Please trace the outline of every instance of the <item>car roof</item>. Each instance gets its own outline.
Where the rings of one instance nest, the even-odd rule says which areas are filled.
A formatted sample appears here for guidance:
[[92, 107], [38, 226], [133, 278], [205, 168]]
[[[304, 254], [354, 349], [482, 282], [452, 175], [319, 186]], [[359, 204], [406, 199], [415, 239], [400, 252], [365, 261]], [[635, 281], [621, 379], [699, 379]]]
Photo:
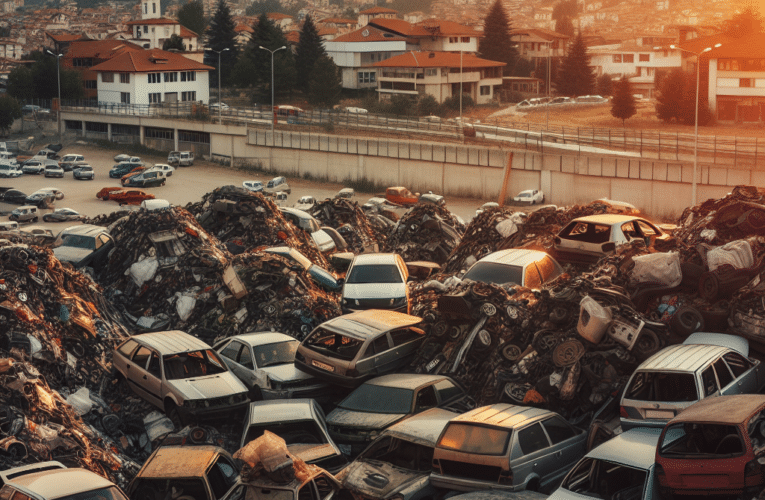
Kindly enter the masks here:
[[687, 408], [669, 422], [669, 424], [685, 422], [714, 423], [734, 425], [745, 422], [765, 404], [765, 395], [755, 394], [738, 394], [740, 395], [722, 396], [703, 399]]
[[90, 471], [80, 468], [66, 468], [49, 470], [22, 475], [11, 479], [8, 483], [44, 498], [58, 498], [96, 489], [114, 486], [112, 482]]
[[656, 371], [665, 370], [691, 372], [695, 372], [723, 354], [732, 351], [725, 347], [710, 345], [690, 345], [680, 344], [667, 347], [645, 360], [636, 370], [647, 370]]
[[457, 416], [458, 413], [439, 408], [432, 408], [397, 423], [386, 429], [383, 434], [424, 445], [434, 447], [441, 433], [451, 419]]
[[382, 310], [370, 309], [368, 310], [360, 311], [334, 318], [325, 322], [320, 326], [345, 333], [349, 333], [359, 337], [369, 337], [393, 329], [416, 325], [420, 323], [423, 319], [406, 314], [388, 310]]
[[387, 387], [393, 387], [413, 390], [424, 385], [430, 384], [448, 378], [442, 375], [418, 374], [411, 374], [397, 373], [380, 376], [366, 381], [364, 384]]
[[578, 222], [602, 224], [612, 225], [637, 220], [649, 222], [642, 218], [631, 215], [609, 214], [601, 214], [597, 215], [594, 215], [576, 218], [570, 222]]
[[524, 267], [532, 263], [540, 261], [545, 257], [549, 255], [545, 252], [537, 250], [521, 249], [507, 249], [494, 252], [480, 259], [479, 262], [497, 263], [507, 265], [512, 265]]
[[215, 446], [207, 445], [196, 445], [194, 446], [164, 446], [157, 449], [153, 456], [147, 461], [137, 477], [150, 478], [172, 479], [204, 476], [211, 463], [222, 450]]
[[244, 334], [233, 336], [232, 339], [238, 339], [251, 345], [261, 345], [280, 342], [291, 341], [298, 341], [295, 338], [280, 332], [250, 332]]
[[396, 264], [395, 253], [365, 253], [363, 254], [359, 254], [354, 257], [352, 265], [356, 266], [357, 265], [386, 264]]
[[67, 228], [63, 230], [61, 234], [65, 234], [67, 235], [71, 234], [91, 236], [95, 236], [101, 233], [105, 233], [108, 234], [108, 230], [104, 227], [88, 224], [83, 224], [79, 225], [73, 226]]
[[302, 210], [290, 207], [280, 207], [280, 210], [283, 212], [289, 213], [294, 215], [302, 219], [312, 219], [313, 217], [309, 214], [306, 212]]
[[161, 355], [196, 351], [210, 349], [210, 346], [201, 340], [182, 331], [176, 330], [155, 332], [136, 335], [131, 338], [158, 351]]
[[305, 398], [303, 399], [267, 400], [254, 402], [250, 403], [249, 424], [260, 424], [274, 422], [279, 422], [301, 420], [314, 420], [313, 408], [316, 403], [311, 399]]
[[614, 437], [587, 453], [586, 457], [626, 465], [632, 467], [648, 470], [655, 462], [656, 448], [662, 428], [642, 428], [638, 427], [626, 431]]
[[682, 343], [686, 345], [714, 345], [734, 350], [745, 356], [749, 356], [749, 344], [746, 339], [737, 335], [733, 335], [717, 333], [701, 332], [695, 332], [686, 338]]
[[552, 411], [536, 408], [501, 403], [477, 408], [454, 418], [451, 422], [486, 424], [499, 427], [512, 428], [516, 428], [524, 424], [530, 420], [535, 420], [545, 416], [554, 415]]

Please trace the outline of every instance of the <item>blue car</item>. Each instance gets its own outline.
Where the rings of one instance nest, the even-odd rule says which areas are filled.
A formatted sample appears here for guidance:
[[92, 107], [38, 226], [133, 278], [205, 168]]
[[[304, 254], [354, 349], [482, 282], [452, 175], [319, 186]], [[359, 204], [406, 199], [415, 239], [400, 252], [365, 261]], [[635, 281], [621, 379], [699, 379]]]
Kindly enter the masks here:
[[286, 246], [274, 247], [266, 249], [267, 252], [282, 256], [300, 264], [307, 272], [314, 282], [326, 290], [331, 291], [340, 291], [342, 287], [342, 282], [340, 282], [328, 271], [312, 263], [310, 260], [297, 250]]

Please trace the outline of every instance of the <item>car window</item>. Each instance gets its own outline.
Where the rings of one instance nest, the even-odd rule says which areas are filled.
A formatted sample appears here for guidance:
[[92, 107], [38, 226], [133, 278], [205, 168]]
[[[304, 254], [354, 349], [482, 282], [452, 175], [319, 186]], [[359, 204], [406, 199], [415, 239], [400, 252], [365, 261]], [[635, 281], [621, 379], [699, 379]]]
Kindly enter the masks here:
[[731, 352], [724, 355], [723, 358], [726, 362], [730, 368], [736, 378], [741, 376], [753, 366], [751, 362], [738, 353]]
[[521, 449], [524, 455], [530, 454], [550, 446], [549, 442], [542, 428], [541, 424], [536, 423], [519, 431], [518, 438]]
[[626, 466], [622, 464], [589, 458], [585, 458], [576, 465], [572, 472], [567, 475], [561, 487], [566, 490], [582, 495], [582, 498], [605, 498], [616, 499], [627, 498], [634, 499], [645, 498], [643, 491], [646, 486], [648, 475], [646, 470]]
[[629, 222], [625, 223], [620, 227], [622, 232], [628, 240], [639, 237], [639, 233], [635, 227], [633, 220]]
[[724, 388], [730, 384], [733, 380], [733, 376], [725, 363], [722, 358], [716, 361], [713, 365], [714, 369], [716, 373], [720, 388]]
[[218, 456], [217, 460], [209, 470], [208, 473], [208, 480], [216, 499], [219, 499], [232, 487], [236, 480], [237, 472], [233, 465], [223, 456]]
[[659, 235], [658, 230], [646, 222], [644, 221], [635, 221], [644, 236], [650, 236]]
[[507, 283], [522, 284], [522, 267], [497, 263], [487, 262], [476, 262], [462, 278], [486, 283], [501, 284]]
[[415, 412], [419, 412], [434, 407], [438, 404], [434, 387], [432, 385], [423, 388], [419, 391], [416, 397]]
[[511, 430], [502, 428], [486, 427], [457, 422], [448, 424], [438, 443], [439, 447], [470, 453], [486, 455], [501, 455], [505, 454], [509, 440], [511, 436]]
[[145, 368], [148, 360], [151, 355], [151, 351], [147, 347], [141, 346], [133, 356], [132, 361], [138, 366]]
[[253, 369], [253, 365], [252, 354], [251, 350], [249, 346], [245, 345], [239, 354], [238, 360], [239, 364], [248, 369]]
[[243, 346], [243, 344], [237, 341], [231, 341], [224, 349], [220, 351], [220, 355], [224, 357], [233, 361], [237, 361], [238, 356], [240, 351]]
[[148, 372], [152, 375], [158, 378], [161, 378], [160, 358], [157, 353], [152, 353], [148, 368]]
[[376, 338], [372, 341], [371, 345], [375, 354], [379, 354], [388, 350], [390, 347], [386, 334], [382, 334]]
[[129, 359], [132, 353], [136, 348], [139, 344], [137, 342], [131, 339], [126, 342], [118, 348], [118, 352]]
[[546, 420], [542, 423], [553, 445], [554, 445], [573, 437], [577, 434], [572, 427], [560, 417], [556, 416]]
[[438, 394], [440, 398], [441, 403], [451, 400], [453, 398], [463, 395], [462, 389], [457, 386], [449, 380], [444, 379], [440, 381], [435, 384], [435, 389]]
[[399, 346], [406, 343], [416, 339], [421, 338], [421, 335], [417, 332], [409, 328], [404, 328], [402, 329], [394, 330], [390, 332], [391, 338], [393, 342], [394, 347]]
[[[361, 348], [363, 344], [362, 340], [347, 336], [327, 330], [323, 328], [317, 328], [304, 342], [305, 346], [320, 353], [345, 360], [350, 360], [354, 359]], [[373, 351], [367, 350], [366, 356], [370, 356]]]
[[611, 226], [603, 224], [586, 223], [582, 222], [577, 222], [571, 224], [560, 233], [563, 238], [591, 243], [605, 243], [610, 241], [611, 230]]
[[625, 398], [644, 401], [667, 402], [695, 401], [699, 399], [694, 375], [690, 373], [670, 373], [643, 371], [638, 371], [634, 376], [625, 393]]
[[717, 384], [713, 370], [711, 366], [702, 372], [702, 384], [704, 393], [704, 397], [709, 396], [715, 393], [718, 389]]
[[736, 426], [711, 423], [693, 423], [688, 422], [669, 425], [664, 434], [664, 438], [658, 445], [659, 455], [667, 457], [674, 456], [704, 455], [708, 458], [713, 459], [719, 456], [738, 454], [742, 453], [745, 447], [737, 430]]
[[353, 284], [380, 283], [403, 283], [404, 281], [398, 267], [394, 264], [380, 264], [378, 265], [357, 265], [353, 267], [346, 280], [346, 283]]
[[525, 279], [523, 285], [528, 288], [541, 288], [541, 279], [538, 271], [535, 265], [532, 264], [527, 266], [525, 270]]

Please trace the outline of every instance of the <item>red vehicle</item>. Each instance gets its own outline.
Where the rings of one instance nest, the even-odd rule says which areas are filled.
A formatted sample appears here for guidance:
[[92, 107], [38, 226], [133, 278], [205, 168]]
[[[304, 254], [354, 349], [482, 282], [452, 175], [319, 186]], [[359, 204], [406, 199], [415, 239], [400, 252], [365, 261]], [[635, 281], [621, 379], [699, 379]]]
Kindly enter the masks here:
[[656, 454], [656, 473], [663, 498], [671, 498], [671, 494], [699, 496], [727, 494], [732, 495], [756, 496], [765, 485], [765, 395], [753, 394], [744, 394], [703, 399], [689, 407], [666, 424], [659, 439]]
[[126, 185], [128, 179], [142, 172], [146, 169], [144, 166], [138, 166], [126, 174], [121, 177], [121, 183], [123, 186]]
[[154, 195], [138, 189], [125, 189], [118, 192], [111, 192], [109, 195], [109, 199], [117, 202], [121, 205], [140, 205], [142, 201], [155, 198]]
[[389, 187], [386, 191], [385, 197], [389, 202], [405, 206], [411, 206], [417, 204], [419, 197], [419, 193], [414, 194], [405, 187]]
[[96, 197], [100, 199], [105, 201], [110, 199], [110, 194], [118, 191], [122, 191], [124, 189], [120, 187], [103, 187], [96, 195]]

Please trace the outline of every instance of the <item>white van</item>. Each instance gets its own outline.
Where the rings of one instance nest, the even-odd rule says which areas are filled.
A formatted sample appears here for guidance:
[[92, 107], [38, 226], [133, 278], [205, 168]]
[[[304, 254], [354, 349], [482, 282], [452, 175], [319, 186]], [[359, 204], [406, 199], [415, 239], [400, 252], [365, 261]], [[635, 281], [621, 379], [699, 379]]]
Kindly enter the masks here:
[[141, 202], [140, 209], [148, 211], [155, 211], [164, 209], [168, 208], [172, 206], [167, 200], [163, 199], [149, 199]]

